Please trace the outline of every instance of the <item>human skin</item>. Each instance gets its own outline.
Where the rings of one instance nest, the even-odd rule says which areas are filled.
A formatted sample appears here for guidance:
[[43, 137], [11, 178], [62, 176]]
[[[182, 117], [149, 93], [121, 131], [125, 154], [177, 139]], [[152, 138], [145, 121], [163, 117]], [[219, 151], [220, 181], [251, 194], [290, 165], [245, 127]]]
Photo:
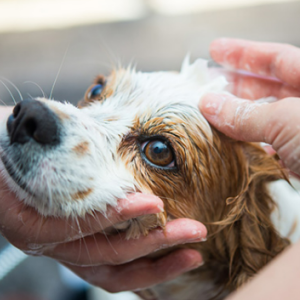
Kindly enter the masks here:
[[[227, 94], [207, 94], [200, 100], [199, 108], [204, 116], [212, 125], [225, 134], [235, 139], [250, 142], [265, 142], [271, 145], [277, 153], [286, 167], [299, 175], [300, 171], [300, 120], [299, 116], [300, 108], [300, 49], [289, 45], [269, 43], [261, 43], [242, 40], [222, 38], [215, 41], [211, 44], [210, 51], [212, 57], [215, 61], [224, 66], [230, 85], [230, 90], [235, 96]], [[249, 299], [263, 300], [268, 299], [277, 300], [288, 299], [299, 299], [300, 258], [299, 260], [300, 241], [286, 250], [273, 261], [245, 286], [235, 293], [228, 297], [228, 300]], [[252, 100], [272, 96], [278, 97], [278, 101], [270, 103], [258, 103]], [[235, 70], [243, 70], [254, 74], [242, 74]]]
[[[57, 260], [72, 270], [81, 277], [91, 283], [112, 292], [127, 290], [135, 290], [148, 287], [176, 277], [181, 274], [197, 267], [202, 263], [202, 257], [197, 251], [189, 249], [183, 249], [172, 252], [158, 259], [142, 258], [160, 249], [166, 248], [180, 244], [198, 242], [206, 237], [206, 229], [204, 225], [194, 220], [182, 219], [175, 220], [167, 223], [165, 232], [161, 229], [153, 229], [148, 236], [132, 240], [126, 240], [123, 233], [116, 236], [106, 236], [100, 233], [103, 229], [110, 227], [117, 223], [143, 215], [158, 213], [163, 210], [163, 202], [156, 196], [137, 193], [129, 196], [128, 199], [120, 199], [117, 208], [109, 207], [107, 212], [108, 218], [99, 213], [88, 215], [83, 219], [78, 218], [78, 222], [74, 220], [49, 217], [43, 217], [36, 212], [34, 208], [28, 207], [9, 190], [2, 175], [0, 173], [0, 232], [8, 241], [18, 248], [29, 254], [36, 255], [45, 255]], [[0, 121], [4, 122], [12, 111], [12, 107], [0, 107]]]

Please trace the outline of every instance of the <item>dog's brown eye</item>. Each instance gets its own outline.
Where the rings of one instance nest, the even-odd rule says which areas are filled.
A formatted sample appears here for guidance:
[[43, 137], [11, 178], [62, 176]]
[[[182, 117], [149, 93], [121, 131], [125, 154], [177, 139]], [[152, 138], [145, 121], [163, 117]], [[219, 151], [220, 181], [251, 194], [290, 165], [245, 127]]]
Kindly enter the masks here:
[[142, 149], [147, 159], [148, 160], [153, 164], [163, 167], [174, 167], [175, 165], [174, 156], [172, 151], [170, 147], [163, 141], [157, 140], [153, 140], [155, 141], [150, 141], [143, 144]]

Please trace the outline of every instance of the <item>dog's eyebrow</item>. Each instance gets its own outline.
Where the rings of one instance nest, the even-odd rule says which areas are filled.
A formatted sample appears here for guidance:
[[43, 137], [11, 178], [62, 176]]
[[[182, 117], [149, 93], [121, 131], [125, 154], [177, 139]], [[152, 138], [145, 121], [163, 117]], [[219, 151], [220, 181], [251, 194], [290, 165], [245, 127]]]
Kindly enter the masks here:
[[106, 80], [106, 77], [103, 75], [97, 75], [94, 81], [94, 84], [103, 84], [101, 85], [105, 84]]

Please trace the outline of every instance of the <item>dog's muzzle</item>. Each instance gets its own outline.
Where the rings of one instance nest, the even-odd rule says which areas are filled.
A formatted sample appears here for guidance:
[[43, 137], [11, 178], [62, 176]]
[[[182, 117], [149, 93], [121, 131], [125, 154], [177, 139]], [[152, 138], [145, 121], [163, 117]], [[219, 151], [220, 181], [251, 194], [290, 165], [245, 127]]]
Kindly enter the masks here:
[[7, 129], [10, 139], [11, 144], [16, 143], [24, 144], [32, 140], [40, 144], [51, 145], [55, 145], [59, 144], [60, 140], [59, 135], [59, 120], [57, 117], [46, 105], [39, 101], [31, 99], [26, 99], [19, 103], [15, 106], [13, 112], [9, 117], [7, 121]]

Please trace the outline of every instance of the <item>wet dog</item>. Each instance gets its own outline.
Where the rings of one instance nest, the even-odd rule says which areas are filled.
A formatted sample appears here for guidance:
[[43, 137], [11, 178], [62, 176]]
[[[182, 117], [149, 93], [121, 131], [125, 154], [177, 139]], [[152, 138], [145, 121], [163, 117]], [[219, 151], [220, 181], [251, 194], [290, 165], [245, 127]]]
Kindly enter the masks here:
[[165, 205], [165, 212], [128, 221], [116, 227], [121, 230], [126, 230], [127, 238], [136, 238], [159, 226], [163, 227], [167, 220], [178, 218], [192, 218], [205, 224], [208, 230], [208, 241], [184, 246], [199, 250], [203, 257], [205, 264], [196, 270], [188, 273], [171, 282], [154, 287], [151, 296], [160, 299], [222, 299], [229, 293], [243, 284], [286, 247], [300, 238], [300, 202], [298, 194], [288, 184], [286, 174], [274, 156], [267, 154], [259, 145], [232, 140], [211, 127], [198, 110], [197, 103], [206, 92], [223, 92], [227, 83], [223, 77], [210, 78], [205, 61], [198, 60], [191, 65], [186, 58], [180, 72], [162, 72], [144, 73], [129, 69], [116, 69], [108, 77], [98, 76], [78, 108], [68, 104], [42, 98], [24, 100], [15, 106], [12, 114], [2, 127], [0, 140], [2, 168], [9, 185], [26, 204], [34, 207], [40, 214], [75, 218], [97, 211], [106, 212], [106, 205], [117, 205], [117, 200], [137, 191], [154, 194], [162, 198]]

